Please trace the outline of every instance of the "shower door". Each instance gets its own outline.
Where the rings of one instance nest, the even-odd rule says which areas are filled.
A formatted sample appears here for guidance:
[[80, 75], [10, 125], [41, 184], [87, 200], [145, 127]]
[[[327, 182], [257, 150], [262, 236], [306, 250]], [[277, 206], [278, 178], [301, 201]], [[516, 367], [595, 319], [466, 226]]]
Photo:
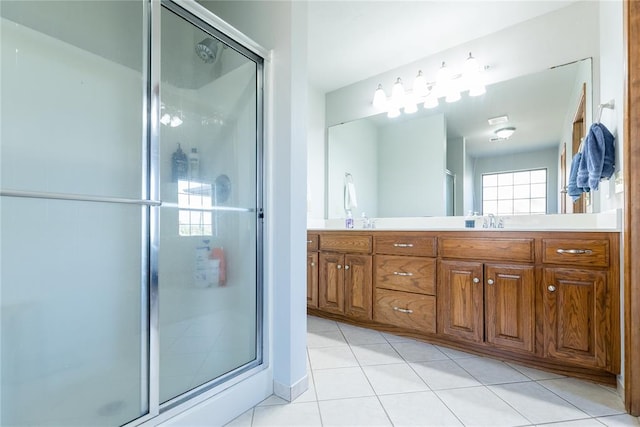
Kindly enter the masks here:
[[262, 153], [262, 58], [220, 33], [205, 22], [208, 12], [194, 2], [126, 1], [1, 1], [0, 6], [1, 93], [0, 178], [0, 425], [111, 426], [145, 421], [197, 394], [225, 388], [236, 377], [262, 365]]
[[160, 120], [159, 172], [158, 181], [159, 195], [162, 200], [158, 230], [159, 339], [160, 343], [159, 364], [160, 402], [169, 405], [184, 398], [185, 392], [195, 393], [261, 362], [260, 230], [261, 226], [260, 141], [259, 136], [261, 59], [170, 3], [164, 3], [161, 13]]
[[[144, 2], [10, 1], [0, 1], [1, 61], [1, 229], [1, 426], [26, 425], [86, 426], [124, 424], [148, 412], [147, 374], [146, 223], [150, 202], [144, 190], [146, 133], [144, 43], [146, 6]], [[100, 16], [99, 25], [90, 20]]]

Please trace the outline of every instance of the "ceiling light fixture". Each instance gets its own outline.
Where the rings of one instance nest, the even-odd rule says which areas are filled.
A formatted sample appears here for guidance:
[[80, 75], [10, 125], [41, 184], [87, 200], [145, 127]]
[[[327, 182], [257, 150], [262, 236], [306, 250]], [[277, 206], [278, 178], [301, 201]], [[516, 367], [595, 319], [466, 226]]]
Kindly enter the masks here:
[[499, 129], [498, 129], [493, 132], [501, 139], [507, 139], [512, 136], [516, 129], [515, 127], [507, 127]]
[[388, 98], [381, 84], [378, 84], [374, 94], [373, 103], [374, 108], [387, 112], [389, 117], [396, 117], [400, 115], [400, 110], [408, 114], [417, 112], [417, 104], [423, 103], [424, 108], [434, 108], [438, 106], [438, 98], [444, 98], [447, 103], [455, 102], [461, 99], [461, 92], [468, 91], [468, 96], [478, 96], [487, 92], [484, 84], [483, 71], [488, 67], [482, 67], [470, 52], [463, 68], [463, 73], [455, 74], [443, 61], [434, 81], [428, 82], [421, 69], [419, 70], [414, 80], [412, 90], [406, 90], [400, 77], [397, 78], [393, 86], [391, 97]]

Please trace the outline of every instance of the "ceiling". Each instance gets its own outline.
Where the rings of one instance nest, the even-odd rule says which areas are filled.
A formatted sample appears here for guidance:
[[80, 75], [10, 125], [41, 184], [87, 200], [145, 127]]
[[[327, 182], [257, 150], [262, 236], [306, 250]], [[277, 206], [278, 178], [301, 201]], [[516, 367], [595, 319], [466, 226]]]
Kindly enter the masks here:
[[569, 5], [576, 1], [558, 0], [488, 1], [416, 0], [375, 1], [363, 0], [333, 1], [310, 0], [308, 7], [308, 71], [310, 83], [320, 91], [326, 93], [431, 55]]

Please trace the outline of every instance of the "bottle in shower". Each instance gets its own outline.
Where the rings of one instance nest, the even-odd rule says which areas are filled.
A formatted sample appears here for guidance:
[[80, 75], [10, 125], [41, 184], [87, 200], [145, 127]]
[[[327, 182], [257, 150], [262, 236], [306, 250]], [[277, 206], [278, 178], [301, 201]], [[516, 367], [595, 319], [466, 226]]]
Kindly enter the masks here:
[[197, 148], [192, 148], [189, 154], [189, 175], [191, 180], [198, 179], [200, 171], [199, 156]]

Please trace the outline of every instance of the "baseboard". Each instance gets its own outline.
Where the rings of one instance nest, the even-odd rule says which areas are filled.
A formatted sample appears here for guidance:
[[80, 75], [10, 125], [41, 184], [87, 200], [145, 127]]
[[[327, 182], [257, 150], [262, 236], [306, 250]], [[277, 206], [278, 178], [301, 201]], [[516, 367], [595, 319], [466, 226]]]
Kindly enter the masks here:
[[290, 386], [282, 384], [274, 380], [273, 385], [274, 394], [279, 397], [289, 402], [291, 402], [304, 393], [308, 388], [308, 376], [306, 375], [294, 384]]

